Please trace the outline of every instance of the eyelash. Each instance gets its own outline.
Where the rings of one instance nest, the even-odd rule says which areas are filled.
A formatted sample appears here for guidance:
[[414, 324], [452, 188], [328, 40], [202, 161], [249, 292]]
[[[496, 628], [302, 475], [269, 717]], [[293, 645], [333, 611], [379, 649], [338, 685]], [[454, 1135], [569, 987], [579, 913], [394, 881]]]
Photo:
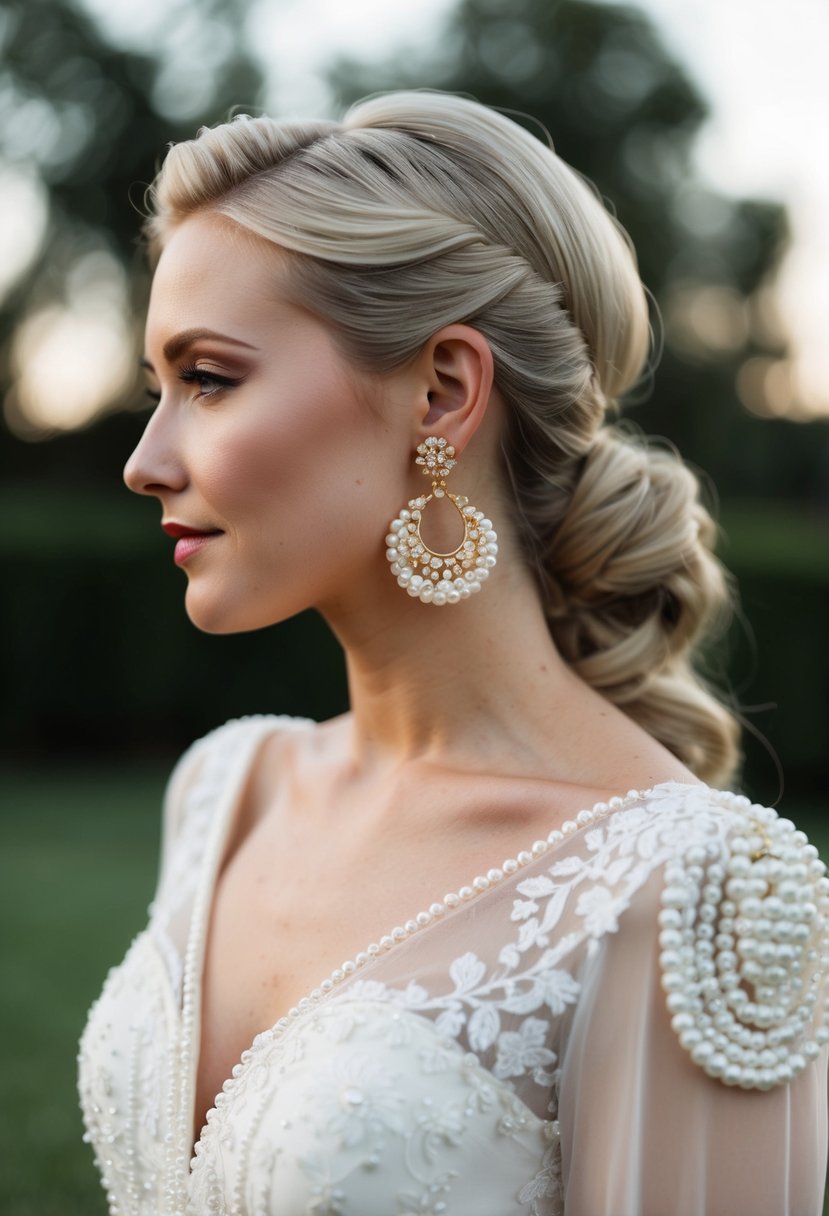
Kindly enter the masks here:
[[[224, 388], [233, 387], [237, 384], [238, 380], [212, 373], [204, 372], [191, 365], [185, 365], [179, 370], [178, 378], [185, 383], [196, 383], [203, 389], [198, 395], [202, 397], [210, 397]], [[161, 393], [147, 388], [146, 393], [150, 400], [155, 403], [160, 402]], [[214, 385], [209, 390], [205, 391], [205, 385]]]

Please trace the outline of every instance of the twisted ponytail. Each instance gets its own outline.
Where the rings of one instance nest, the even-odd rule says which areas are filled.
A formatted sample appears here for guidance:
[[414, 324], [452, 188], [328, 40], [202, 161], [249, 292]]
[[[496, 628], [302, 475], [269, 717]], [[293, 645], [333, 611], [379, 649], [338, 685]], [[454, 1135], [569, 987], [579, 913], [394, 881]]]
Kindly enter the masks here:
[[655, 447], [631, 430], [605, 425], [597, 431], [595, 441], [574, 470], [573, 490], [563, 516], [544, 529], [538, 520], [538, 565], [549, 627], [560, 653], [577, 673], [678, 756], [693, 772], [714, 783], [730, 781], [738, 759], [739, 727], [692, 666], [692, 661], [707, 638], [719, 636], [729, 621], [734, 593], [733, 579], [713, 554], [717, 526], [701, 502], [698, 478], [672, 452]]

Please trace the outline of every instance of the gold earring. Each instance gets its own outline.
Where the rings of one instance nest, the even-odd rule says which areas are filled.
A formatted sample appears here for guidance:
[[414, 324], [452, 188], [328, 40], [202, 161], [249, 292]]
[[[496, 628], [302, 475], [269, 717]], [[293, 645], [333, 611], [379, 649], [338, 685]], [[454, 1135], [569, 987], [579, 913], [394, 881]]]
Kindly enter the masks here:
[[[437, 604], [456, 603], [479, 591], [496, 564], [498, 551], [497, 536], [490, 520], [464, 497], [447, 491], [445, 479], [457, 463], [454, 447], [443, 437], [429, 436], [418, 448], [415, 463], [421, 466], [424, 474], [432, 478], [432, 491], [427, 495], [411, 499], [389, 526], [386, 555], [398, 583], [411, 596], [424, 602]], [[451, 500], [458, 511], [464, 526], [463, 538], [457, 548], [447, 553], [437, 553], [428, 547], [420, 534], [423, 514], [431, 499], [445, 497]]]

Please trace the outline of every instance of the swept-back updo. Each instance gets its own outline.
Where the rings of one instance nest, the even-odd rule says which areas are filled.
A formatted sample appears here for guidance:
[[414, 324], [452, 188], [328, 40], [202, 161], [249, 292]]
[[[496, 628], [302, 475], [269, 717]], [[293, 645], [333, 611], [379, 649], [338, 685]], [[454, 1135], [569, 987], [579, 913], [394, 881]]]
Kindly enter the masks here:
[[633, 429], [606, 423], [607, 408], [639, 378], [649, 351], [647, 301], [627, 237], [587, 185], [551, 149], [511, 119], [474, 101], [450, 94], [418, 90], [382, 94], [354, 105], [341, 122], [239, 117], [171, 148], [149, 193], [151, 213], [145, 224], [152, 257], [158, 256], [170, 231], [194, 211], [211, 210], [298, 256], [291, 259], [291, 289], [304, 305], [331, 325], [347, 355], [367, 370], [387, 371], [406, 364], [439, 327], [465, 321], [483, 333], [493, 350], [496, 383], [509, 410], [501, 454], [517, 532], [537, 581], [552, 636], [561, 655], [580, 675], [710, 783], [729, 783], [739, 762], [739, 726], [691, 664], [705, 638], [726, 625], [733, 596], [733, 581], [712, 552], [717, 527], [700, 501], [696, 476], [671, 451], [655, 447]]

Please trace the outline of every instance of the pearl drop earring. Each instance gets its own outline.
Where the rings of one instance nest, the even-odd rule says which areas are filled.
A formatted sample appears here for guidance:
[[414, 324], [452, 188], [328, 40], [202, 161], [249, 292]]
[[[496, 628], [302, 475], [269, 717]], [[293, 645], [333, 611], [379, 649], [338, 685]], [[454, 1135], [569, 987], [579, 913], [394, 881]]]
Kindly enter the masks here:
[[[432, 478], [432, 491], [427, 495], [411, 499], [389, 526], [386, 555], [398, 583], [413, 598], [438, 605], [458, 602], [479, 591], [496, 563], [498, 550], [497, 537], [490, 520], [464, 497], [447, 491], [445, 479], [457, 463], [454, 447], [443, 437], [429, 436], [418, 448], [415, 463], [421, 466], [423, 474]], [[463, 538], [457, 548], [447, 553], [437, 553], [427, 546], [421, 535], [422, 514], [432, 499], [446, 496], [460, 513], [464, 528]]]

